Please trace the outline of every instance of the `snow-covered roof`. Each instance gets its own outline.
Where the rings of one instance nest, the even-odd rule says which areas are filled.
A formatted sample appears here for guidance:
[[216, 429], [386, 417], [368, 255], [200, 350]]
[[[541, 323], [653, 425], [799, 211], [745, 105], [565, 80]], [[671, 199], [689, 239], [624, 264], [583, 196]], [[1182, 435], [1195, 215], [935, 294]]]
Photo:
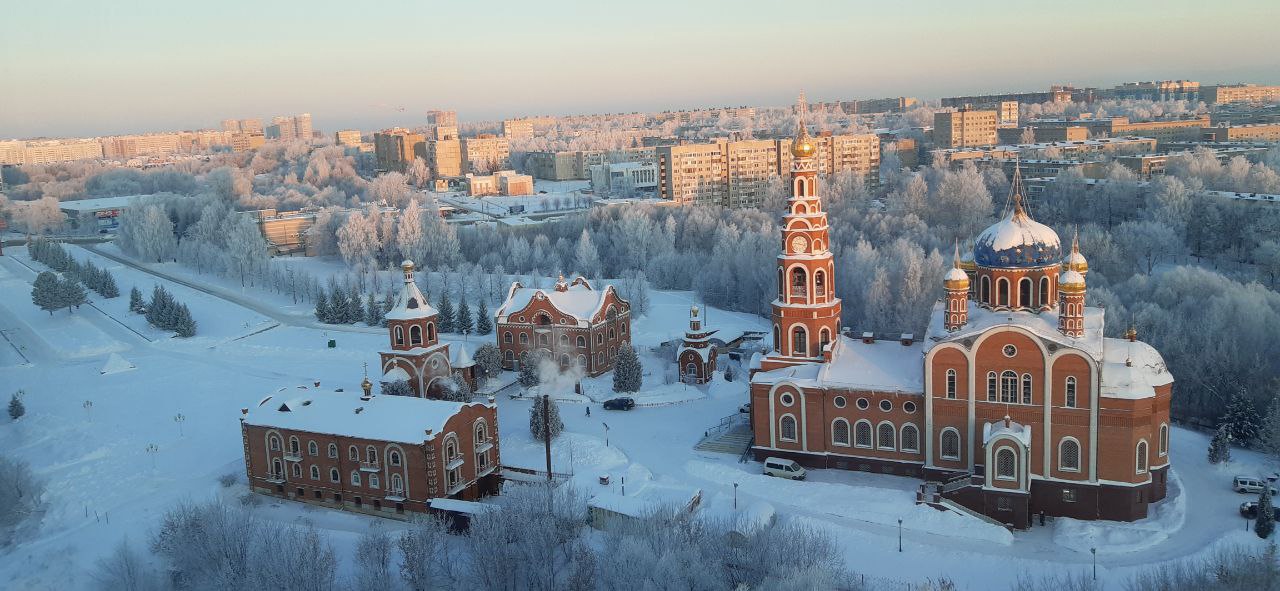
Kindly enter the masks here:
[[958, 330], [950, 332], [945, 329], [943, 304], [939, 302], [934, 306], [924, 344], [926, 353], [939, 343], [962, 340], [977, 336], [992, 329], [1007, 326], [1022, 328], [1044, 340], [1080, 350], [1096, 361], [1102, 360], [1103, 345], [1104, 310], [1090, 306], [1084, 308], [1084, 334], [1078, 338], [1063, 335], [1058, 329], [1058, 314], [1056, 310], [1049, 310], [1038, 313], [1023, 311], [995, 311], [970, 303], [968, 310], [968, 322]]
[[1058, 280], [1060, 285], [1081, 285], [1085, 284], [1084, 276], [1072, 269], [1068, 269], [1061, 273]]
[[683, 355], [685, 351], [691, 351], [699, 356], [704, 364], [708, 361], [711, 349], [711, 347], [695, 347], [681, 346], [677, 352], [677, 360]]
[[583, 278], [579, 277], [570, 284], [564, 286], [563, 290], [524, 287], [518, 283], [513, 283], [507, 299], [495, 314], [499, 322], [508, 322], [508, 315], [525, 309], [535, 299], [546, 299], [556, 309], [577, 320], [579, 326], [586, 326], [595, 315], [600, 312], [607, 300], [607, 294], [613, 290], [612, 286], [607, 286], [603, 289], [596, 290]]
[[63, 201], [58, 204], [59, 209], [66, 211], [89, 212], [112, 209], [121, 209], [130, 207], [140, 199], [150, 195], [132, 195], [128, 196], [105, 197], [68, 201]]
[[1105, 338], [1104, 343], [1105, 353], [1102, 369], [1101, 395], [1108, 398], [1129, 399], [1141, 399], [1155, 396], [1155, 388], [1173, 383], [1174, 379], [1166, 366], [1162, 357], [1152, 346], [1140, 341], [1130, 341], [1123, 339]]
[[410, 377], [408, 373], [402, 368], [396, 366], [389, 369], [383, 374], [382, 381], [390, 382], [403, 380], [404, 381], [408, 381]]
[[1034, 220], [1018, 206], [1013, 208], [999, 221], [985, 229], [976, 239], [974, 245], [974, 256], [977, 263], [986, 267], [1036, 267], [1055, 264], [1061, 257], [1061, 244], [1058, 235], [1050, 228]]
[[1030, 446], [1031, 440], [1031, 425], [1023, 425], [1015, 421], [1001, 421], [991, 422], [984, 423], [983, 432], [983, 445], [987, 444], [994, 438], [1004, 435], [1008, 435], [1013, 437], [1019, 441], [1025, 446]]
[[472, 515], [480, 514], [498, 510], [498, 506], [481, 503], [441, 497], [437, 497], [430, 500], [428, 504], [431, 508], [441, 510]]
[[389, 320], [409, 320], [420, 319], [438, 315], [437, 310], [432, 307], [417, 286], [412, 274], [413, 264], [410, 260], [403, 263], [406, 268], [404, 285], [393, 307], [385, 316]]
[[823, 365], [817, 378], [821, 385], [873, 391], [923, 393], [923, 343], [916, 341], [904, 346], [898, 341], [879, 340], [868, 343], [841, 335], [831, 346], [831, 360]]
[[461, 343], [456, 343], [451, 347], [452, 357], [450, 361], [451, 367], [457, 369], [474, 365], [474, 361], [466, 346]]
[[429, 439], [425, 430], [430, 429], [435, 435], [444, 430], [447, 421], [464, 407], [473, 404], [402, 396], [374, 396], [368, 400], [362, 400], [360, 392], [327, 392], [301, 387], [295, 389], [283, 388], [274, 395], [267, 397], [248, 412], [244, 422], [250, 425], [323, 434], [334, 434], [357, 438], [413, 444], [420, 444]]
[[631, 517], [640, 518], [649, 517], [665, 509], [672, 508], [683, 510], [693, 505], [702, 494], [700, 489], [673, 484], [649, 482], [638, 491], [626, 496], [610, 492], [599, 493], [588, 501], [588, 506], [593, 509], [600, 509]]
[[957, 267], [952, 267], [947, 273], [944, 278], [945, 281], [968, 281], [968, 275], [961, 269]]

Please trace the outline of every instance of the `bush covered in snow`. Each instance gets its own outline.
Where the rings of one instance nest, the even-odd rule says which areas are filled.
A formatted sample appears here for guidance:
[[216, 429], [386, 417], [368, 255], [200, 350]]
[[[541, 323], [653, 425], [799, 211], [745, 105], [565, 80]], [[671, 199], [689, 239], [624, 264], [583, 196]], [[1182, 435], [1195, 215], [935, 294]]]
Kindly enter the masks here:
[[41, 498], [44, 492], [44, 483], [36, 477], [27, 463], [5, 455], [0, 455], [0, 547], [7, 545], [15, 529], [37, 514], [41, 504]]

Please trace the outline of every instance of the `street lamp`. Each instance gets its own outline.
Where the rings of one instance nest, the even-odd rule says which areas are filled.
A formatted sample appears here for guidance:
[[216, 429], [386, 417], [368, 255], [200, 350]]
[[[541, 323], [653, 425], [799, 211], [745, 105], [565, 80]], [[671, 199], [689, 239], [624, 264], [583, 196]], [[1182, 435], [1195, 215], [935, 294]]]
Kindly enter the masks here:
[[1097, 579], [1097, 568], [1096, 551], [1096, 547], [1091, 547], [1090, 549], [1092, 556], [1092, 572], [1093, 580], [1096, 581]]
[[604, 428], [605, 434], [605, 439], [606, 447], [610, 446], [609, 445], [609, 441], [608, 437], [609, 427], [607, 424], [602, 421], [602, 424]]
[[735, 512], [738, 508], [738, 499], [737, 494], [739, 483], [734, 481], [733, 485], [734, 489], [734, 506]]
[[153, 472], [156, 468], [155, 457], [159, 450], [158, 445], [154, 444], [150, 444], [146, 447], [146, 451], [151, 457], [153, 468]]
[[93, 406], [93, 402], [89, 400], [85, 400], [82, 406], [86, 411], [87, 416], [89, 421], [91, 422], [91, 410]]
[[897, 518], [898, 528], [898, 551], [901, 552], [903, 551], [902, 544], [902, 525], [903, 521], [900, 517], [898, 520]]
[[182, 426], [185, 421], [185, 415], [180, 413], [175, 415], [173, 420], [178, 424], [180, 431], [180, 437], [184, 437], [183, 428]]

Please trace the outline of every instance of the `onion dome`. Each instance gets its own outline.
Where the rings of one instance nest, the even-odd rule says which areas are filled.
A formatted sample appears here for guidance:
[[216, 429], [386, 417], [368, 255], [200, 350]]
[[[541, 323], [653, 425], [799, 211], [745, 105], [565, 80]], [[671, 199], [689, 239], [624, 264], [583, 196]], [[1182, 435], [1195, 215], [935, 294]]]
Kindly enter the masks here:
[[817, 147], [812, 141], [802, 123], [799, 135], [792, 145], [791, 151], [794, 158], [812, 158], [816, 153]]
[[1063, 261], [1062, 266], [1064, 270], [1070, 270], [1075, 271], [1083, 275], [1087, 274], [1089, 269], [1087, 259], [1079, 252], [1078, 237], [1078, 229], [1073, 237], [1072, 250]]
[[1084, 276], [1074, 270], [1069, 269], [1059, 274], [1059, 290], [1066, 293], [1084, 293], [1086, 285]]
[[1013, 206], [1001, 220], [984, 230], [975, 241], [974, 258], [977, 265], [990, 268], [1036, 268], [1053, 264], [1061, 259], [1061, 242], [1055, 231], [1031, 218], [1023, 208], [1020, 170], [1016, 167], [1011, 192]]
[[953, 266], [944, 277], [944, 286], [950, 290], [968, 290], [969, 284], [969, 279], [968, 275], [961, 267], [961, 263], [957, 242], [955, 255], [953, 258]]

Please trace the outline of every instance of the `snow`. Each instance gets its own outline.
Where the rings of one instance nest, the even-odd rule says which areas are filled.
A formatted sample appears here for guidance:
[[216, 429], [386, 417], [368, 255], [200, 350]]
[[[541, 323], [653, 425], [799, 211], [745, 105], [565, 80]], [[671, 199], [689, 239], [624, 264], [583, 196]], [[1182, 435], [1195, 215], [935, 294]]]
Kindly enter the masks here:
[[999, 421], [997, 422], [985, 422], [983, 428], [983, 445], [985, 446], [994, 439], [1003, 436], [1010, 436], [1022, 443], [1025, 448], [1031, 445], [1031, 425], [1024, 425], [1014, 421]]
[[[553, 307], [576, 320], [579, 326], [586, 326], [601, 310], [606, 300], [606, 295], [613, 287], [607, 286], [603, 289], [595, 290], [580, 276], [570, 284], [562, 285], [563, 289], [549, 289], [517, 287], [510, 289], [507, 300], [496, 312], [497, 321], [501, 323], [512, 321], [509, 316], [525, 310], [534, 299], [547, 299]], [[529, 323], [534, 320], [528, 317]]]
[[988, 247], [997, 252], [1003, 251], [1025, 246], [1042, 245], [1048, 248], [1061, 248], [1060, 240], [1056, 232], [1015, 209], [1009, 212], [1003, 219], [984, 230], [975, 240], [975, 244]]
[[443, 432], [447, 421], [464, 407], [464, 403], [404, 396], [375, 396], [363, 401], [358, 384], [344, 392], [329, 392], [304, 386], [282, 388], [250, 409], [244, 424], [323, 434], [340, 434], [353, 438], [384, 440], [410, 444], [420, 444], [433, 438], [424, 431], [431, 430], [435, 435]]
[[1162, 357], [1152, 346], [1140, 341], [1130, 341], [1123, 339], [1105, 338], [1105, 352], [1102, 369], [1101, 393], [1103, 397], [1129, 399], [1151, 398], [1155, 396], [1155, 388], [1165, 386], [1173, 382], [1173, 377], [1166, 367]]
[[[432, 307], [417, 286], [410, 271], [406, 275], [403, 286], [392, 309], [386, 313], [387, 320], [410, 320], [426, 318], [438, 315], [438, 311]], [[410, 270], [413, 266], [412, 261], [406, 261], [402, 264]]]
[[1104, 312], [1101, 308], [1085, 306], [1084, 311], [1084, 335], [1079, 338], [1066, 336], [1058, 330], [1058, 311], [1052, 310], [1036, 313], [1021, 311], [997, 311], [982, 307], [971, 301], [969, 306], [967, 324], [955, 331], [947, 331], [944, 324], [945, 311], [943, 302], [936, 303], [932, 311], [929, 326], [925, 340], [925, 354], [940, 342], [960, 342], [977, 336], [994, 328], [1010, 325], [1026, 330], [1046, 341], [1080, 350], [1095, 360], [1102, 360], [1104, 348], [1103, 338]]
[[968, 281], [968, 275], [961, 269], [957, 267], [952, 267], [947, 273], [944, 278], [945, 281]]
[[106, 375], [119, 373], [131, 370], [136, 368], [136, 366], [122, 357], [117, 353], [112, 352], [107, 361], [101, 368], [100, 373]]
[[832, 359], [825, 363], [811, 363], [757, 373], [752, 382], [774, 384], [785, 380], [804, 386], [823, 387], [890, 392], [923, 393], [923, 344], [917, 340], [906, 346], [897, 341], [880, 340], [867, 343], [841, 335], [830, 347]]
[[1068, 269], [1060, 274], [1058, 281], [1059, 281], [1059, 285], [1085, 285], [1085, 277], [1075, 270]]
[[1084, 521], [1067, 518], [1058, 518], [1052, 539], [1059, 545], [1079, 552], [1089, 552], [1091, 548], [1098, 548], [1099, 553], [1112, 554], [1129, 553], [1151, 548], [1162, 543], [1183, 528], [1187, 517], [1186, 496], [1176, 472], [1171, 472], [1166, 499], [1152, 507], [1148, 518], [1134, 522]]
[[396, 381], [408, 381], [410, 377], [408, 373], [402, 368], [395, 366], [388, 370], [383, 375], [383, 381], [391, 382]]

